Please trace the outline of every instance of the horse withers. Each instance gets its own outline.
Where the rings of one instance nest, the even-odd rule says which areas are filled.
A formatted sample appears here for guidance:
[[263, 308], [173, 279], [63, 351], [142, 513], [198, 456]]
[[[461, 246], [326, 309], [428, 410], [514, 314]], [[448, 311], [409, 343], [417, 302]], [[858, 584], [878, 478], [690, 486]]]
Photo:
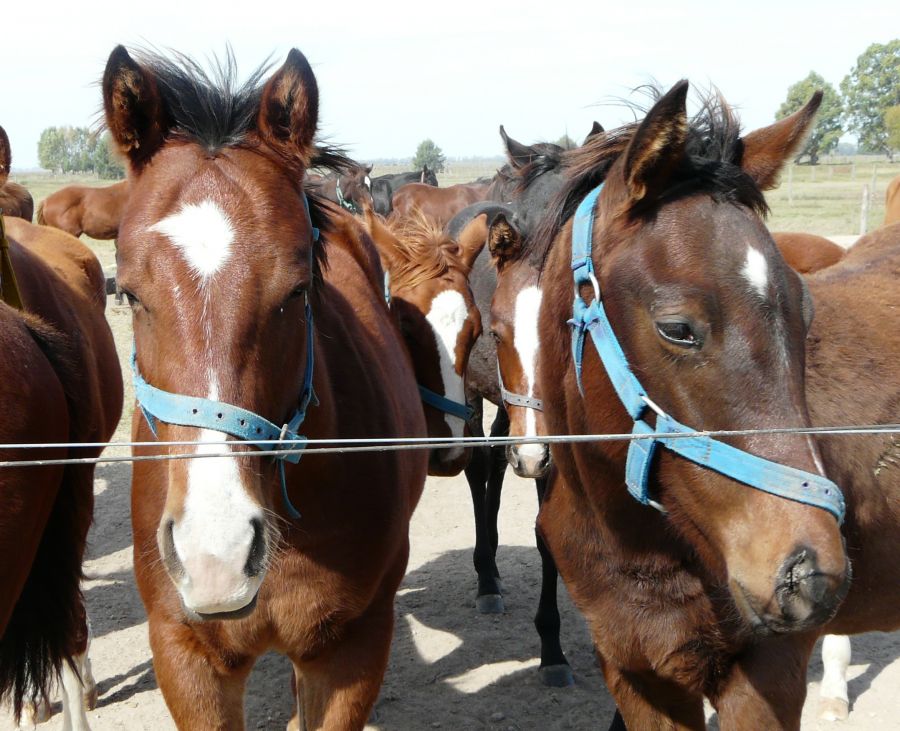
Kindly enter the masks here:
[[26, 188], [18, 183], [8, 180], [12, 160], [11, 147], [8, 136], [4, 129], [0, 125], [0, 214], [7, 216], [12, 216], [24, 219], [30, 222], [33, 216], [34, 210], [33, 198]]
[[[542, 278], [538, 376], [548, 429], [555, 434], [602, 434], [660, 430], [801, 427], [810, 425], [804, 389], [804, 338], [812, 311], [798, 275], [786, 266], [762, 223], [763, 195], [812, 123], [821, 93], [795, 115], [741, 138], [733, 113], [721, 101], [711, 100], [694, 121], [685, 115], [686, 81], [658, 100], [642, 122], [604, 135], [572, 154], [568, 182], [538, 237], [548, 252]], [[551, 445], [558, 474], [541, 509], [539, 524], [573, 598], [587, 618], [609, 688], [629, 728], [705, 728], [703, 697], [716, 707], [723, 729], [798, 728], [804, 694], [806, 664], [817, 633], [839, 606], [849, 587], [850, 571], [839, 526], [844, 508], [837, 486], [824, 478], [821, 453], [811, 437], [775, 438], [760, 434], [699, 443], [696, 451], [672, 438], [658, 449], [619, 441]]]
[[845, 249], [827, 238], [813, 234], [801, 232], [772, 232], [772, 237], [781, 254], [789, 266], [795, 271], [802, 274], [810, 274], [831, 266], [842, 260], [846, 253]]
[[[14, 416], [0, 421], [0, 443], [47, 443], [106, 442], [113, 434], [122, 410], [122, 378], [113, 338], [105, 317], [104, 276], [93, 252], [68, 234], [5, 217], [12, 273], [5, 270], [0, 289], [5, 300], [12, 294], [14, 277], [21, 310], [0, 302], [0, 408]], [[15, 715], [45, 705], [51, 683], [59, 676], [63, 695], [64, 728], [86, 731], [85, 702], [92, 708], [97, 696], [87, 656], [88, 628], [80, 585], [87, 534], [92, 519], [94, 464], [0, 468], [0, 634], [0, 697], [11, 697]], [[3, 449], [0, 460], [54, 459], [97, 457], [101, 449], [62, 446], [50, 449]]]
[[[430, 437], [452, 439], [467, 435], [467, 424], [470, 417], [464, 382], [470, 352], [481, 334], [481, 319], [468, 283], [469, 272], [484, 243], [465, 237], [457, 242], [419, 213], [390, 225], [369, 208], [365, 210], [366, 227], [379, 252], [387, 277], [386, 296], [412, 360], [422, 399]], [[469, 452], [459, 446], [431, 449], [428, 474], [442, 476], [456, 475], [468, 464]]]
[[[143, 53], [136, 60], [121, 46], [109, 58], [102, 83], [108, 128], [130, 166], [131, 193], [122, 217], [117, 258], [119, 281], [132, 306], [135, 338], [134, 378], [142, 401], [132, 423], [135, 439], [189, 441], [196, 460], [136, 463], [131, 487], [136, 579], [148, 614], [155, 672], [167, 704], [179, 729], [242, 727], [244, 685], [256, 658], [271, 647], [293, 661], [297, 707], [293, 727], [362, 729], [375, 702], [387, 662], [393, 627], [393, 598], [407, 565], [409, 519], [425, 484], [426, 451], [272, 457], [243, 440], [260, 436], [300, 451], [308, 439], [419, 437], [427, 430], [411, 364], [384, 299], [377, 251], [354, 216], [303, 192], [304, 171], [317, 154], [318, 88], [308, 61], [296, 49], [268, 80], [260, 71], [238, 86], [229, 62], [210, 78], [194, 65]], [[166, 454], [169, 447], [137, 449], [138, 454]]]

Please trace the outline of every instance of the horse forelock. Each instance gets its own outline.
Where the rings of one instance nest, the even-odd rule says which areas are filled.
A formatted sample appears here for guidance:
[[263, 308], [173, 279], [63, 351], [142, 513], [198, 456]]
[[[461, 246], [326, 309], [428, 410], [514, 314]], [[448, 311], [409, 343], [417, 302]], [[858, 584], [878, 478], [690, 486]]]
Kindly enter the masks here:
[[409, 215], [391, 221], [387, 224], [397, 241], [396, 252], [402, 261], [391, 271], [392, 282], [398, 287], [414, 288], [426, 281], [439, 278], [451, 270], [456, 270], [468, 276], [468, 268], [459, 257], [457, 244], [444, 232], [440, 226], [417, 209], [413, 209]]

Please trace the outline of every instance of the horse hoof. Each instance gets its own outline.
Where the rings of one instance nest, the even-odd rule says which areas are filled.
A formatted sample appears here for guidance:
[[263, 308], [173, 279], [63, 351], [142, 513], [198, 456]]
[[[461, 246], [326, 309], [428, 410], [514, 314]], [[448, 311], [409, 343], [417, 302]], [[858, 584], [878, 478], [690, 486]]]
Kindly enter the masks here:
[[25, 702], [23, 706], [20, 722], [17, 731], [33, 731], [37, 725], [50, 720], [52, 714], [52, 710], [48, 701], [44, 700], [40, 700], [36, 703]]
[[502, 596], [498, 594], [491, 594], [489, 595], [481, 595], [476, 598], [476, 606], [479, 612], [483, 614], [501, 614], [505, 612], [505, 608]]
[[96, 709], [98, 701], [99, 693], [97, 686], [95, 685], [85, 690], [84, 697], [84, 706], [86, 711], [92, 711]]
[[286, 731], [301, 731], [299, 717], [296, 713], [289, 721], [286, 727]]
[[570, 687], [574, 685], [574, 676], [570, 666], [567, 664], [558, 664], [556, 665], [551, 665], [540, 668], [540, 674], [543, 685], [550, 687]]
[[847, 720], [849, 716], [849, 705], [847, 701], [837, 698], [822, 698], [820, 701], [820, 708], [819, 715], [820, 719], [828, 721], [840, 721]]

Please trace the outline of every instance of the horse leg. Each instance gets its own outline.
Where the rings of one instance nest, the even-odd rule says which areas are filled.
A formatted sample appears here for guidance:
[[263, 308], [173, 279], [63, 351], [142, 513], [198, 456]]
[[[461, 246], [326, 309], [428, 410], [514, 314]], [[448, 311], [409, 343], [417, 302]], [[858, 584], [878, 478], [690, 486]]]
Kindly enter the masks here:
[[178, 729], [185, 731], [215, 730], [220, 731], [244, 731], [243, 697], [246, 679], [250, 672], [254, 658], [226, 658], [202, 640], [189, 625], [166, 619], [157, 619], [150, 615], [150, 641], [156, 678], [167, 706]]
[[824, 669], [820, 693], [819, 717], [824, 720], [832, 721], [848, 719], [849, 714], [849, 701], [846, 675], [851, 657], [851, 647], [850, 638], [846, 636], [826, 635], [823, 640], [822, 651], [822, 657]]
[[732, 731], [752, 731], [758, 729], [789, 731], [799, 731], [802, 710], [806, 694], [807, 666], [816, 638], [813, 634], [772, 637], [750, 647], [741, 654], [715, 697], [710, 699], [718, 713], [720, 727]]
[[[609, 731], [619, 731], [651, 729], [665, 729], [669, 731], [706, 731], [706, 723], [702, 697], [663, 679], [622, 672], [600, 660], [608, 688], [617, 706]], [[731, 727], [723, 724], [722, 728], [731, 731]], [[760, 726], [757, 730], [766, 728], [770, 727]]]
[[76, 637], [71, 638], [72, 645], [70, 649], [72, 663], [65, 662], [62, 667], [60, 682], [62, 693], [63, 731], [90, 731], [85, 709], [94, 709], [97, 699], [97, 688], [92, 674], [88, 652], [90, 644], [90, 627], [83, 602], [79, 609], [81, 616], [81, 627]]
[[366, 614], [342, 626], [340, 642], [313, 660], [297, 662], [298, 716], [296, 728], [301, 731], [338, 730], [362, 729], [366, 725], [377, 699], [387, 665], [394, 624], [393, 597], [389, 596], [370, 608]]
[[[543, 684], [552, 687], [566, 687], [574, 685], [573, 673], [561, 647], [560, 638], [560, 629], [561, 625], [557, 599], [558, 572], [555, 562], [544, 541], [540, 532], [536, 527], [535, 534], [537, 547], [540, 554], [542, 567], [542, 579], [541, 590], [537, 612], [534, 618], [534, 624], [541, 640], [541, 654], [540, 673]], [[539, 507], [543, 500], [547, 485], [547, 478], [536, 478], [536, 484]]]
[[[465, 473], [472, 497], [475, 522], [475, 547], [473, 553], [473, 561], [478, 580], [478, 589], [476, 599], [476, 606], [481, 613], [502, 613], [504, 609], [495, 561], [495, 550], [492, 548], [487, 515], [487, 490], [491, 452], [490, 448], [475, 447]], [[475, 399], [473, 405], [477, 411], [470, 423], [471, 436], [483, 437], [481, 399]]]
[[[508, 464], [505, 446], [490, 448], [489, 466], [487, 483], [486, 504], [488, 538], [491, 551], [491, 558], [493, 569], [501, 594], [503, 589], [496, 563], [496, 555], [499, 544], [498, 527], [497, 527], [503, 482]], [[505, 437], [509, 435], [510, 424], [507, 412], [502, 408], [498, 408], [496, 416], [491, 428], [490, 437]]]

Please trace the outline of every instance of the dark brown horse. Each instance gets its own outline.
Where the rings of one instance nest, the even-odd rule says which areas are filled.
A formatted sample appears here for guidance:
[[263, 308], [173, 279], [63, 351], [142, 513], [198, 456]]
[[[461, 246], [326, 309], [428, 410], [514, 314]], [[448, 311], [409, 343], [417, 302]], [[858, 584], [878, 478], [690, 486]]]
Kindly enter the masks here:
[[[111, 332], [105, 318], [105, 282], [99, 262], [87, 247], [63, 232], [35, 226], [15, 218], [5, 218], [11, 258], [23, 308], [21, 312], [0, 301], [0, 408], [16, 418], [0, 419], [0, 443], [103, 442], [111, 438], [122, 410], [122, 378]], [[61, 674], [65, 728], [86, 731], [85, 699], [92, 705], [97, 698], [87, 659], [88, 631], [80, 587], [82, 559], [92, 514], [94, 465], [0, 468], [0, 697], [10, 695], [17, 716], [25, 699], [32, 704], [46, 698], [50, 683]], [[55, 448], [38, 451], [23, 449], [0, 450], [0, 460], [98, 456], [100, 449]], [[3, 295], [11, 294], [12, 281], [2, 282]]]
[[0, 214], [22, 218], [30, 222], [33, 216], [34, 208], [32, 196], [24, 186], [8, 180], [12, 162], [11, 146], [7, 134], [0, 125]]
[[308, 177], [308, 186], [310, 191], [325, 199], [338, 204], [343, 208], [355, 214], [361, 214], [366, 207], [373, 207], [372, 182], [369, 176], [373, 165], [362, 165], [348, 161], [344, 167], [334, 172], [323, 176], [313, 175]]
[[392, 199], [395, 192], [405, 184], [416, 182], [437, 187], [438, 181], [435, 172], [424, 165], [422, 170], [409, 172], [388, 174], [375, 177], [371, 181], [371, 191], [373, 199], [373, 205], [375, 212], [383, 216], [388, 216], [392, 210]]
[[773, 232], [772, 236], [775, 243], [786, 262], [794, 271], [804, 274], [812, 273], [833, 265], [842, 260], [846, 253], [844, 248], [824, 237], [813, 234], [798, 232]]
[[[211, 79], [194, 65], [144, 54], [136, 61], [120, 46], [110, 55], [103, 81], [106, 120], [113, 138], [129, 161], [132, 189], [123, 215], [118, 248], [118, 278], [133, 308], [136, 365], [148, 414], [159, 413], [158, 389], [184, 409], [182, 415], [150, 417], [160, 440], [195, 441], [197, 455], [224, 453], [231, 456], [134, 465], [132, 496], [136, 578], [148, 615], [156, 678], [179, 729], [242, 728], [244, 684], [257, 657], [271, 648], [286, 654], [294, 664], [298, 713], [293, 728], [362, 728], [375, 701], [387, 662], [393, 627], [393, 598], [407, 565], [409, 520], [423, 488], [427, 465], [426, 452], [306, 455], [297, 463], [277, 463], [258, 450], [238, 460], [251, 447], [227, 435], [238, 431], [238, 419], [280, 430], [286, 421], [309, 439], [424, 436], [426, 426], [409, 357], [385, 302], [378, 254], [359, 222], [336, 206], [312, 199], [308, 216], [303, 187], [304, 171], [316, 154], [313, 141], [318, 119], [318, 90], [310, 64], [296, 49], [267, 81], [258, 73], [238, 87], [226, 63]], [[137, 410], [133, 424], [136, 439], [153, 440], [147, 419]], [[204, 409], [202, 420], [192, 417], [190, 403]], [[218, 428], [217, 411], [235, 422]]]
[[[693, 122], [685, 115], [686, 81], [658, 100], [640, 124], [617, 130], [571, 154], [570, 179], [538, 238], [549, 251], [543, 274], [538, 379], [550, 433], [591, 434], [631, 432], [633, 425], [598, 355], [593, 334], [586, 337], [579, 387], [569, 320], [573, 315], [572, 215], [585, 196], [605, 182], [591, 217], [580, 219], [593, 240], [592, 262], [598, 284], [576, 287], [576, 294], [590, 304], [599, 294], [626, 361], [653, 403], [647, 418], [658, 408], [690, 427], [709, 429], [786, 427], [809, 425], [804, 388], [804, 336], [812, 312], [799, 277], [785, 265], [759, 217], [766, 207], [761, 191], [770, 187], [811, 124], [822, 94], [793, 116], [740, 138], [736, 120], [723, 102], [710, 102]], [[592, 442], [550, 447], [559, 473], [543, 505], [538, 522], [576, 604], [587, 617], [608, 686], [629, 728], [705, 729], [703, 696], [711, 700], [723, 729], [798, 729], [808, 657], [820, 628], [836, 611], [851, 578], [837, 519], [829, 511], [754, 489], [661, 449], [650, 471], [646, 506], [624, 489], [627, 442]], [[728, 439], [730, 446], [812, 474], [823, 475], [821, 453], [812, 438], [752, 436]]]
[[[369, 208], [365, 210], [365, 222], [388, 276], [390, 305], [410, 354], [418, 385], [460, 405], [466, 405], [466, 396], [464, 379], [472, 347], [481, 334], [481, 319], [468, 282], [469, 271], [485, 242], [464, 236], [457, 242], [424, 216], [416, 213], [390, 226]], [[425, 403], [425, 413], [429, 437], [454, 438], [468, 435], [465, 418]], [[445, 476], [458, 474], [468, 462], [469, 452], [460, 447], [431, 450], [428, 474]]]
[[106, 240], [117, 239], [119, 224], [123, 209], [128, 196], [129, 184], [127, 179], [109, 186], [103, 187], [94, 187], [74, 185], [65, 187], [51, 194], [39, 204], [37, 215], [37, 223], [55, 227], [77, 237], [84, 234], [93, 239]]
[[438, 188], [420, 183], [412, 183], [402, 186], [394, 195], [392, 201], [393, 211], [391, 215], [392, 219], [409, 216], [415, 208], [442, 228], [462, 209], [472, 204], [486, 199], [490, 188], [490, 182], [477, 182], [457, 184], [443, 188]]
[[887, 187], [885, 197], [885, 216], [883, 225], [885, 226], [900, 222], [900, 176], [896, 176], [890, 182]]

